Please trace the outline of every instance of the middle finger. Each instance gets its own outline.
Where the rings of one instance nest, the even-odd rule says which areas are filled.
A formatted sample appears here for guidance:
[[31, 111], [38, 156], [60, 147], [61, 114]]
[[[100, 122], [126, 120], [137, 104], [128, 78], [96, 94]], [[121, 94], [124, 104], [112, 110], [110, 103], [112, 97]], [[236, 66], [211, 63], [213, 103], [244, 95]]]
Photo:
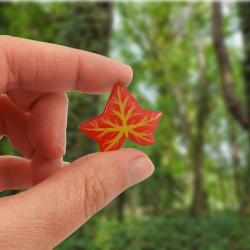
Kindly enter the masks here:
[[24, 110], [31, 113], [29, 129], [29, 135], [32, 142], [34, 146], [39, 153], [45, 157], [51, 159], [56, 159], [61, 157], [65, 153], [66, 139], [67, 110], [68, 103], [68, 99], [66, 93], [40, 93], [32, 91], [18, 89], [16, 90], [11, 90], [7, 92], [8, 95], [11, 99], [14, 102]]
[[0, 138], [3, 134], [8, 137], [13, 147], [19, 151], [25, 158], [30, 160], [35, 150], [29, 138], [28, 134], [30, 114], [21, 110], [21, 109], [10, 100], [8, 96], [4, 95], [0, 95]]

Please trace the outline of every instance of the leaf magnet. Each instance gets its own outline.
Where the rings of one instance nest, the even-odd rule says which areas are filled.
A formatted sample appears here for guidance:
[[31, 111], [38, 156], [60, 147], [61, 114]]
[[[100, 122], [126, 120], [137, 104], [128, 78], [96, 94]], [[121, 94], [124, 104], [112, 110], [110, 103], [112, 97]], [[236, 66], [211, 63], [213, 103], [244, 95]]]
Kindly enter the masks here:
[[101, 151], [111, 151], [119, 149], [123, 144], [126, 138], [128, 138], [138, 144], [146, 146], [154, 143], [155, 141], [153, 134], [160, 120], [162, 113], [157, 111], [143, 110], [132, 95], [127, 90], [122, 84], [118, 83], [114, 86], [103, 113], [87, 122], [82, 124], [78, 128], [79, 130], [98, 143]]

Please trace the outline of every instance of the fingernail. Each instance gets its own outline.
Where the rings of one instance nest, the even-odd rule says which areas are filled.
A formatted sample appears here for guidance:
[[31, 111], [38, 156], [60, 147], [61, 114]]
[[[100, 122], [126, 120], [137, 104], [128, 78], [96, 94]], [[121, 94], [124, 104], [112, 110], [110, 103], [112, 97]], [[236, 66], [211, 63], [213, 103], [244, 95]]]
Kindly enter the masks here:
[[154, 167], [152, 163], [148, 158], [143, 157], [139, 157], [129, 162], [127, 169], [129, 176], [130, 182], [130, 186], [134, 185], [149, 177], [153, 172], [154, 171]]
[[63, 131], [60, 136], [57, 142], [57, 144], [62, 151], [64, 156], [66, 149], [66, 133], [67, 132]]
[[133, 78], [133, 70], [131, 66], [127, 65], [126, 65], [128, 69], [128, 70], [130, 73], [129, 72], [130, 78], [129, 84], [132, 80]]

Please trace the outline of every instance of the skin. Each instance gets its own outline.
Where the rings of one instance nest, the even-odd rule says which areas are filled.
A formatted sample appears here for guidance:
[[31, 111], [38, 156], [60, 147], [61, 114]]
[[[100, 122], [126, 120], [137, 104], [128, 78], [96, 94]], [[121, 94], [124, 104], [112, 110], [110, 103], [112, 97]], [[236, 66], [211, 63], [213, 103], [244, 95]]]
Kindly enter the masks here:
[[118, 195], [129, 187], [145, 179], [153, 173], [154, 168], [149, 158], [141, 152], [133, 149], [126, 149], [115, 151], [91, 154], [76, 160], [72, 164], [64, 162], [62, 157], [65, 153], [67, 109], [68, 101], [65, 91], [75, 91], [92, 94], [99, 94], [110, 92], [117, 81], [125, 86], [129, 84], [132, 78], [132, 71], [130, 67], [100, 55], [56, 45], [44, 43], [6, 36], [0, 36], [0, 138], [4, 135], [8, 137], [13, 147], [17, 149], [24, 157], [0, 156], [0, 191], [8, 189], [27, 189], [26, 191], [13, 196], [0, 198], [0, 249], [51, 249], [60, 243]]

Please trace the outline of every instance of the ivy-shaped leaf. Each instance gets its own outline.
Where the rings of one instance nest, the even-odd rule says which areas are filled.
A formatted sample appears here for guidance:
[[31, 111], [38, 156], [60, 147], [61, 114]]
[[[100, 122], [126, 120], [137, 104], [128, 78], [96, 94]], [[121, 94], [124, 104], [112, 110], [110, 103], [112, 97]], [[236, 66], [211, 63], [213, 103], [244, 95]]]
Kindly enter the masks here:
[[128, 138], [134, 142], [144, 146], [153, 144], [155, 142], [153, 134], [160, 120], [162, 113], [157, 111], [150, 111], [141, 109], [134, 97], [128, 92], [124, 86], [117, 82], [113, 89], [103, 113], [97, 117], [92, 119], [89, 121], [80, 125], [79, 130], [81, 131], [99, 144], [100, 151], [108, 151], [120, 149], [126, 138]]

